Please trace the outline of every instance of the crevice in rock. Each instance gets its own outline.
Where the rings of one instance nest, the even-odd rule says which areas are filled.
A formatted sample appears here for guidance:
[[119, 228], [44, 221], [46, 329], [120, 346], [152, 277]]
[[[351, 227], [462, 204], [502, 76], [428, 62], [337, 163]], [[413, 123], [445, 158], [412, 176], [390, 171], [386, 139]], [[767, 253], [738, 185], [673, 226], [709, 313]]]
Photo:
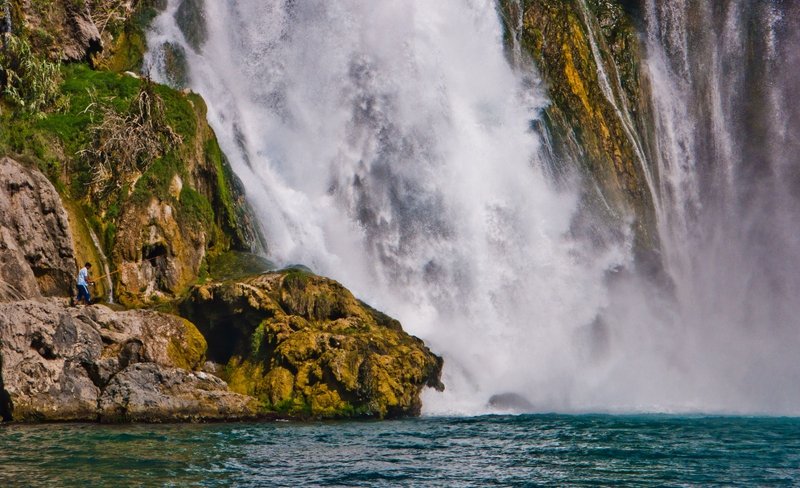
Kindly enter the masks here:
[[167, 289], [165, 281], [167, 272], [168, 258], [168, 249], [165, 243], [161, 242], [146, 244], [142, 247], [141, 253], [143, 262], [149, 263], [153, 270], [155, 283], [158, 289], [163, 290]]
[[119, 355], [119, 371], [123, 370], [132, 364], [143, 362], [142, 353], [144, 346], [140, 340], [136, 339], [132, 339], [125, 343]]
[[3, 356], [1, 351], [0, 353], [0, 419], [5, 422], [13, 420], [13, 404], [9, 392], [4, 388], [3, 367]]
[[43, 335], [38, 331], [33, 333], [30, 346], [40, 354], [44, 358], [50, 360], [56, 359], [57, 356], [54, 349], [53, 345], [46, 342]]
[[100, 373], [99, 368], [97, 364], [92, 362], [81, 362], [81, 366], [83, 367], [87, 374], [87, 375], [92, 382], [100, 391], [102, 393], [107, 383], [103, 381], [102, 376]]

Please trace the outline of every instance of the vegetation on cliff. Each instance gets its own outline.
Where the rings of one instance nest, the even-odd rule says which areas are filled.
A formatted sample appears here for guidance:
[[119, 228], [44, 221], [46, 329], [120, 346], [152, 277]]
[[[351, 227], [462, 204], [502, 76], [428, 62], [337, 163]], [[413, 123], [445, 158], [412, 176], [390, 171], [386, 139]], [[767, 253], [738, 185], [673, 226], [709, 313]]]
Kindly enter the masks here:
[[[420, 413], [419, 391], [425, 386], [440, 388], [441, 360], [393, 320], [358, 301], [338, 283], [298, 270], [262, 275], [272, 264], [251, 252], [261, 244], [239, 184], [206, 120], [206, 105], [199, 95], [156, 84], [141, 74], [146, 27], [165, 3], [159, 0], [59, 0], [51, 2], [8, 0], [13, 22], [0, 53], [0, 152], [0, 171], [17, 176], [0, 190], [0, 248], [0, 303], [0, 342], [0, 416], [5, 420], [178, 421], [236, 419], [277, 413], [294, 417], [393, 417]], [[176, 312], [173, 304], [185, 297], [181, 311], [203, 328], [176, 316], [146, 311], [113, 312], [101, 305], [78, 311], [60, 300], [41, 297], [69, 295], [76, 262], [108, 263], [112, 282], [115, 298], [127, 308], [156, 307]], [[176, 15], [194, 49], [200, 49], [205, 37], [202, 1], [184, 0]], [[224, 366], [214, 373], [230, 382], [232, 393], [223, 379], [203, 371], [208, 347], [208, 357]], [[172, 84], [180, 87], [181, 53], [174, 53]], [[25, 289], [9, 288], [7, 279], [24, 278]], [[29, 235], [5, 232], [5, 227], [30, 231]], [[101, 295], [112, 291], [97, 279]]]
[[[225, 161], [206, 119], [206, 106], [199, 96], [154, 84], [147, 79], [115, 71], [140, 68], [144, 49], [143, 32], [159, 5], [153, 1], [127, 2], [96, 2], [79, 6], [66, 2], [13, 4], [18, 21], [0, 57], [0, 79], [4, 86], [0, 109], [0, 151], [37, 166], [52, 180], [65, 199], [76, 235], [98, 235], [102, 249], [95, 249], [91, 238], [76, 239], [78, 255], [96, 262], [102, 253], [109, 256], [117, 298], [126, 305], [137, 306], [175, 298], [207, 272], [207, 258], [230, 250], [249, 251], [260, 245], [238, 182]], [[77, 16], [84, 22], [99, 21], [98, 33], [107, 49], [86, 47], [84, 63], [60, 65], [59, 59], [69, 59], [56, 46], [70, 44]], [[49, 37], [36, 34], [40, 31], [54, 34]]]

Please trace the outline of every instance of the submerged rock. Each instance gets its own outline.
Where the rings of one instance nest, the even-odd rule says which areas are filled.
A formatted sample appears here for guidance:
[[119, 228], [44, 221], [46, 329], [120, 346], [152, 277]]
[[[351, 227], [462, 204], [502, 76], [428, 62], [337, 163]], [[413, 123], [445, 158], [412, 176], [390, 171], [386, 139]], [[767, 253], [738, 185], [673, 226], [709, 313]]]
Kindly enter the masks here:
[[519, 413], [529, 413], [534, 411], [534, 405], [522, 395], [511, 392], [506, 393], [496, 394], [491, 396], [488, 402], [488, 406], [494, 409]]
[[226, 420], [254, 416], [257, 405], [253, 399], [230, 392], [224, 382], [204, 373], [189, 371], [202, 367], [205, 361], [206, 343], [193, 324], [179, 317], [148, 311], [114, 312], [103, 306], [70, 308], [57, 298], [44, 301], [25, 301], [0, 304], [0, 415], [4, 420], [27, 421], [75, 421], [79, 420], [142, 421]]
[[272, 410], [293, 415], [317, 417], [393, 417], [419, 414], [421, 406], [419, 395], [424, 386], [444, 389], [440, 380], [442, 359], [431, 352], [421, 340], [404, 332], [399, 322], [373, 309], [357, 299], [339, 283], [298, 269], [294, 269], [195, 287], [182, 306], [183, 313], [197, 324], [209, 342], [209, 360], [225, 364], [226, 378], [234, 391], [257, 397]]

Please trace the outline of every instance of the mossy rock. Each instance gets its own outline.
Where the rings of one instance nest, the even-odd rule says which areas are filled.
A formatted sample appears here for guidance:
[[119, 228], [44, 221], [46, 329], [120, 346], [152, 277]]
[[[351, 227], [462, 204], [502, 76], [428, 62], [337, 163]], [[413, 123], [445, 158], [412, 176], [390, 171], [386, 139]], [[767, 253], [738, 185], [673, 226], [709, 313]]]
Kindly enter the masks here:
[[222, 281], [240, 278], [265, 272], [275, 269], [275, 264], [262, 256], [251, 253], [236, 251], [230, 251], [209, 258], [208, 261], [209, 274], [212, 279], [218, 281]]
[[444, 388], [440, 380], [442, 359], [431, 352], [421, 340], [404, 332], [398, 322], [359, 301], [338, 282], [300, 270], [292, 269], [195, 287], [180, 307], [181, 313], [197, 324], [209, 343], [209, 359], [226, 365], [224, 375], [232, 390], [259, 398], [268, 410], [295, 416], [319, 418], [370, 417], [385, 418], [419, 414], [421, 406], [419, 396], [423, 387]]
[[171, 337], [167, 347], [167, 353], [172, 362], [175, 367], [191, 370], [199, 369], [205, 361], [206, 356], [207, 344], [205, 339], [194, 324], [184, 319], [182, 322], [183, 328], [178, 333]]
[[[640, 69], [642, 50], [634, 24], [622, 4], [615, 0], [533, 0], [523, 3], [501, 0], [500, 9], [506, 28], [506, 42], [510, 47], [517, 39], [521, 48], [535, 63], [543, 79], [551, 102], [545, 110], [542, 127], [552, 138], [557, 171], [572, 172], [574, 162], [578, 171], [598, 184], [587, 186], [581, 207], [593, 213], [586, 221], [604, 221], [615, 227], [627, 226], [632, 220], [637, 256], [655, 252], [659, 247], [653, 198], [648, 185], [645, 165], [654, 173], [651, 127], [646, 115], [650, 112], [647, 80]], [[522, 19], [522, 28], [518, 31], [518, 19]], [[592, 41], [598, 49], [594, 53]], [[602, 70], [606, 79], [598, 73]]]

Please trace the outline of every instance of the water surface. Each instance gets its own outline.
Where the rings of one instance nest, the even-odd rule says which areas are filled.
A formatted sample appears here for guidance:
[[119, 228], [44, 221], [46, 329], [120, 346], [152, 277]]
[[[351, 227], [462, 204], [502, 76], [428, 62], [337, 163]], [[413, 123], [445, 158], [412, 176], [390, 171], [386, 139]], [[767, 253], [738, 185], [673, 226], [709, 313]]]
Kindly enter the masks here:
[[0, 486], [503, 486], [569, 485], [586, 486], [617, 484], [643, 486], [797, 486], [800, 482], [800, 419], [711, 417], [530, 415], [465, 418], [429, 418], [380, 422], [355, 422], [105, 426], [76, 424], [27, 426], [15, 425], [0, 428]]

